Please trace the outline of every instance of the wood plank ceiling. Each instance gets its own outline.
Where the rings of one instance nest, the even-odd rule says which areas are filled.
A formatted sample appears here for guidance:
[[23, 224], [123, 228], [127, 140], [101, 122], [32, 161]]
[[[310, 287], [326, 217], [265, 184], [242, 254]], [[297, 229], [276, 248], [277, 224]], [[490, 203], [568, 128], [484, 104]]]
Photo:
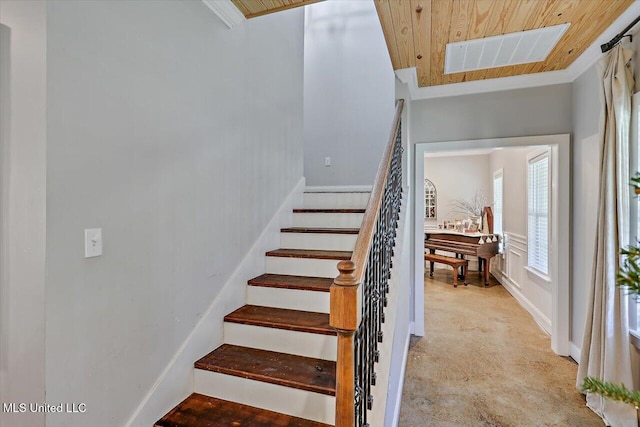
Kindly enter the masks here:
[[[565, 69], [589, 47], [595, 40], [635, 0], [374, 0], [394, 70], [415, 67], [420, 87], [487, 79]], [[552, 26], [567, 23], [571, 24], [545, 61], [444, 75], [446, 44]], [[247, 19], [317, 2], [323, 0], [231, 0]]]
[[[383, 29], [394, 70], [412, 67], [416, 67], [419, 86], [423, 87], [565, 69], [590, 46], [601, 33], [626, 9], [632, 4], [634, 0], [374, 0]], [[569, 28], [545, 61], [444, 75], [445, 51], [447, 43], [481, 38], [557, 25], [571, 23]]]
[[240, 10], [247, 19], [281, 11], [317, 2], [322, 0], [231, 0], [236, 7]]

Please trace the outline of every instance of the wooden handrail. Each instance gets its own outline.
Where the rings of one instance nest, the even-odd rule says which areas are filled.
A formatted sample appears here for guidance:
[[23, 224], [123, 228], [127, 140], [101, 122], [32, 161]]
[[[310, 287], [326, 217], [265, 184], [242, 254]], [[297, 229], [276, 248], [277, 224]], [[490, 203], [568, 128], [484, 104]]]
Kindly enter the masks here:
[[401, 115], [404, 104], [404, 99], [398, 99], [394, 119], [390, 134], [384, 154], [381, 160], [377, 171], [370, 198], [367, 206], [352, 255], [351, 260], [355, 265], [355, 270], [354, 275], [357, 283], [362, 283], [362, 281], [371, 244], [377, 218], [379, 213], [384, 191], [385, 184], [389, 173], [391, 159], [398, 129], [401, 124]]
[[389, 140], [378, 168], [371, 194], [363, 219], [352, 256], [349, 261], [342, 261], [338, 264], [339, 276], [335, 279], [330, 291], [330, 324], [336, 329], [338, 338], [336, 370], [336, 410], [335, 427], [353, 427], [356, 422], [354, 402], [365, 397], [356, 395], [355, 382], [354, 335], [359, 326], [361, 315], [361, 306], [359, 287], [364, 282], [367, 265], [376, 227], [384, 197], [386, 185], [401, 123], [401, 114], [405, 100], [399, 99], [397, 104]]

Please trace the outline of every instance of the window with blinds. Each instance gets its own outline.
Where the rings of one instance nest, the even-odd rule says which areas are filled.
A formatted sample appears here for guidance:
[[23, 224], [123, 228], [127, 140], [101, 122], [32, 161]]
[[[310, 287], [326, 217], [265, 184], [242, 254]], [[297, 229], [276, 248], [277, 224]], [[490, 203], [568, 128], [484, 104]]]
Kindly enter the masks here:
[[493, 173], [493, 216], [494, 214], [493, 223], [493, 232], [497, 234], [503, 234], [503, 170], [501, 169]]
[[528, 160], [528, 266], [546, 275], [549, 275], [549, 217], [550, 193], [549, 189], [550, 185], [549, 172], [549, 155], [548, 152]]

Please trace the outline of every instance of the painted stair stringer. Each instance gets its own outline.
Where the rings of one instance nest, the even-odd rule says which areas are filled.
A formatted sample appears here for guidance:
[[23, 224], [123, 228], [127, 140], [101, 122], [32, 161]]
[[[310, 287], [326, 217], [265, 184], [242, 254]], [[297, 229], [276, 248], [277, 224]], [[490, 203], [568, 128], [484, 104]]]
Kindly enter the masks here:
[[[226, 314], [222, 329], [225, 344], [279, 353], [278, 358], [288, 355], [302, 356], [315, 360], [336, 361], [337, 341], [334, 331], [328, 326], [329, 298], [328, 286], [338, 273], [337, 266], [340, 259], [348, 259], [357, 239], [354, 230], [317, 230], [318, 228], [358, 229], [362, 221], [364, 208], [369, 197], [368, 193], [338, 194], [324, 192], [307, 196], [301, 194], [291, 212], [291, 223], [281, 225], [291, 227], [279, 235], [279, 243], [263, 252], [262, 271], [253, 276], [246, 289], [246, 305], [236, 303], [226, 306], [220, 314]], [[235, 374], [216, 369], [205, 369], [200, 363], [194, 368], [192, 364], [193, 392], [262, 409], [327, 424], [334, 424], [335, 412], [335, 397], [304, 386], [305, 382], [292, 384], [287, 381], [277, 383], [243, 373]], [[218, 353], [223, 347], [211, 346], [198, 355]], [[249, 364], [261, 370], [270, 366], [249, 360]], [[313, 368], [308, 379], [314, 378]], [[307, 229], [292, 229], [292, 227], [302, 227]]]
[[294, 187], [267, 225], [262, 233], [241, 261], [191, 332], [162, 371], [145, 396], [130, 416], [123, 427], [151, 426], [162, 416], [193, 392], [194, 362], [215, 347], [223, 342], [223, 316], [245, 303], [246, 296], [245, 287], [248, 279], [264, 273], [264, 253], [278, 246], [281, 228], [292, 226], [293, 208], [301, 206], [305, 184], [304, 177]]

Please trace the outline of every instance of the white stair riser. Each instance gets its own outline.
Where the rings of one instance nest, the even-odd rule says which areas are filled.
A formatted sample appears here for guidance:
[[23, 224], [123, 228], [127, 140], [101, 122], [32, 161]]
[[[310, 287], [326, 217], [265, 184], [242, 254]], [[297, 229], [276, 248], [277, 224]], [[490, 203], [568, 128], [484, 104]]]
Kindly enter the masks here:
[[357, 208], [362, 209], [366, 208], [368, 201], [370, 197], [370, 193], [366, 192], [355, 193], [351, 192], [334, 193], [312, 192], [303, 194], [303, 207], [307, 209], [342, 209]]
[[194, 378], [194, 392], [225, 400], [232, 401], [264, 409], [333, 425], [335, 421], [335, 397], [318, 393], [283, 386], [199, 369], [195, 369]]
[[332, 250], [353, 251], [357, 237], [355, 234], [341, 234], [307, 233], [292, 233], [286, 232], [281, 234], [281, 248], [300, 249], [323, 250]]
[[256, 286], [248, 286], [247, 297], [247, 304], [304, 311], [329, 313], [330, 301], [329, 292], [323, 292], [291, 289], [275, 288]]
[[303, 356], [335, 361], [337, 357], [337, 336], [294, 331], [258, 326], [224, 322], [224, 342], [229, 344]]
[[360, 228], [364, 214], [360, 213], [293, 213], [293, 227], [314, 227], [337, 228]]
[[334, 260], [299, 258], [278, 257], [266, 256], [266, 273], [273, 274], [293, 275], [334, 278], [338, 276], [339, 272], [337, 268], [338, 261]]

